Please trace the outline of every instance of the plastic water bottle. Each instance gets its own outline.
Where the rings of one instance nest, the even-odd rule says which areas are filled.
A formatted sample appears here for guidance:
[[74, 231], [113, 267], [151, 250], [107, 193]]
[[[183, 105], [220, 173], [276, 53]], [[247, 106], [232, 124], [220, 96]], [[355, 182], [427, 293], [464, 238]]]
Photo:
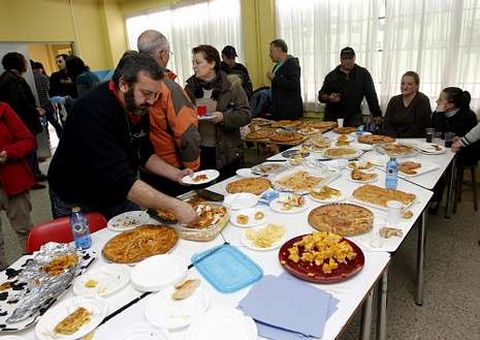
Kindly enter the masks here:
[[77, 248], [82, 250], [90, 248], [92, 244], [88, 222], [85, 216], [81, 211], [79, 207], [72, 208], [72, 213], [70, 217], [70, 224], [73, 236], [74, 241]]
[[387, 162], [386, 167], [385, 187], [388, 189], [395, 189], [397, 188], [398, 180], [398, 163], [396, 159], [397, 158], [391, 157], [389, 161]]
[[357, 127], [356, 134], [358, 136], [362, 136], [364, 131], [364, 125], [361, 125]]

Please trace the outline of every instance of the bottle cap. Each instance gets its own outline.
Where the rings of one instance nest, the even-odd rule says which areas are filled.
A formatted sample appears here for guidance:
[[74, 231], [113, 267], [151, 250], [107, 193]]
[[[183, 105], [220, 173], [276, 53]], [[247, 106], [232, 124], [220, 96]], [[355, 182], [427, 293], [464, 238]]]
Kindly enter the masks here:
[[76, 206], [78, 207], [73, 207], [72, 209], [72, 213], [77, 213], [81, 211], [80, 207]]

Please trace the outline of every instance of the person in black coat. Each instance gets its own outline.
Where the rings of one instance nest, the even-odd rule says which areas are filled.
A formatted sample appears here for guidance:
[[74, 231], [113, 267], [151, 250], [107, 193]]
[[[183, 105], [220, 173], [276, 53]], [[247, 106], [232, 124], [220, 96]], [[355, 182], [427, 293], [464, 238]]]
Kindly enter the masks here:
[[[444, 134], [447, 132], [451, 132], [455, 133], [457, 137], [464, 137], [471, 129], [477, 125], [477, 119], [475, 114], [470, 108], [471, 97], [469, 92], [456, 87], [449, 87], [442, 90], [437, 101], [437, 107], [431, 118], [431, 126], [435, 128], [437, 132]], [[461, 150], [457, 156], [457, 165], [459, 169], [477, 162], [480, 149], [480, 141]], [[429, 210], [430, 214], [434, 214], [438, 211], [446, 181], [443, 176], [433, 190], [434, 194], [431, 200], [431, 206]]]
[[297, 58], [287, 54], [288, 48], [284, 40], [280, 39], [275, 39], [270, 44], [270, 58], [275, 64], [272, 71], [267, 72], [266, 77], [271, 80], [271, 97], [272, 105], [271, 112], [273, 120], [282, 120], [286, 119], [295, 120], [303, 116], [303, 104], [301, 96], [300, 81], [301, 69]]
[[372, 76], [366, 68], [360, 66], [355, 63], [355, 51], [350, 47], [344, 47], [340, 53], [340, 64], [325, 77], [322, 87], [318, 94], [319, 101], [326, 104], [324, 121], [335, 121], [340, 118], [344, 120], [344, 126], [357, 126], [363, 124], [363, 119], [361, 109], [361, 104], [365, 96], [372, 116], [372, 121], [379, 125], [382, 116]]

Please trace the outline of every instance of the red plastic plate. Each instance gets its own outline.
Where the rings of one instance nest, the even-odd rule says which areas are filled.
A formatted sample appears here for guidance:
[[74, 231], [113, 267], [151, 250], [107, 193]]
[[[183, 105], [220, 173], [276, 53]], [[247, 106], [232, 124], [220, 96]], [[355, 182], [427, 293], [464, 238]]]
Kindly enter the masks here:
[[[288, 249], [292, 247], [294, 243], [301, 240], [305, 236], [310, 234], [306, 234], [304, 235], [298, 236], [286, 242], [279, 250], [279, 261], [289, 273], [303, 280], [316, 283], [334, 283], [346, 280], [352, 277], [356, 274], [363, 268], [365, 260], [362, 250], [353, 242], [347, 239], [342, 239], [349, 243], [357, 254], [356, 258], [346, 264], [339, 264], [339, 267], [328, 274], [323, 273], [322, 266], [318, 266], [313, 263], [299, 260], [296, 264], [288, 258], [289, 254]], [[303, 251], [303, 250], [300, 246], [299, 251], [300, 257]]]

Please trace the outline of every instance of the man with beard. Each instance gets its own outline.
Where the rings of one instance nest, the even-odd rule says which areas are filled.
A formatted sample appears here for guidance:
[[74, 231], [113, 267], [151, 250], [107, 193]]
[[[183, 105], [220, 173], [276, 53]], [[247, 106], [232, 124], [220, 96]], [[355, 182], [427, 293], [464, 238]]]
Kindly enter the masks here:
[[148, 109], [155, 101], [160, 90], [163, 73], [154, 59], [145, 54], [131, 51], [125, 53], [115, 70], [112, 81], [101, 84], [75, 102], [49, 169], [50, 196], [53, 216], [57, 217], [69, 215], [72, 208], [78, 206], [83, 211], [98, 211], [108, 218], [126, 211], [138, 210], [140, 206], [155, 209], [168, 209], [176, 214], [180, 222], [193, 224], [199, 217], [190, 205], [161, 193], [137, 178], [138, 168], [142, 166], [155, 174], [180, 182], [182, 177], [192, 172], [188, 169], [182, 171], [171, 166], [154, 154], [152, 146], [148, 139]]

